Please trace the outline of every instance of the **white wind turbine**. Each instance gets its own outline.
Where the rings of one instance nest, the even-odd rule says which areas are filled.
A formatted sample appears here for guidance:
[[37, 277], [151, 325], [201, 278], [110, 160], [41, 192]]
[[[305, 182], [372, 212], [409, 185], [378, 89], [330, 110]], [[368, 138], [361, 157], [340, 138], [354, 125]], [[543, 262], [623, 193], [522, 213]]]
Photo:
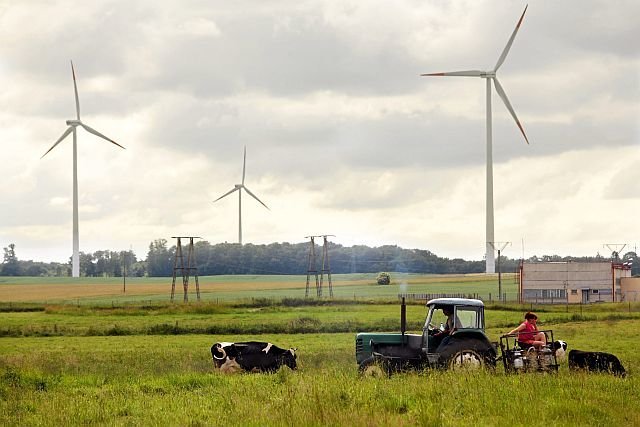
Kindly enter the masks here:
[[244, 148], [243, 173], [242, 171], [242, 184], [236, 184], [234, 188], [218, 198], [219, 199], [214, 200], [214, 203], [232, 193], [238, 190], [239, 202], [239, 230], [238, 235], [239, 243], [242, 244], [242, 206], [241, 197], [243, 189], [251, 196], [266, 208], [270, 210], [267, 206], [244, 185], [245, 179], [246, 157], [246, 145]]
[[73, 134], [73, 244], [72, 267], [72, 277], [79, 277], [79, 237], [78, 214], [78, 191], [77, 168], [77, 133], [76, 129], [79, 125], [88, 132], [108, 141], [124, 149], [121, 145], [92, 128], [85, 124], [80, 119], [80, 110], [78, 93], [75, 72], [72, 60], [71, 62], [75, 99], [76, 111], [77, 115], [75, 120], [67, 120], [66, 123], [69, 126], [62, 135], [53, 145], [41, 158], [45, 156], [61, 142], [71, 133]]
[[477, 70], [421, 74], [421, 76], [459, 76], [478, 77], [486, 79], [486, 273], [495, 273], [495, 258], [493, 246], [494, 240], [494, 217], [493, 194], [493, 171], [492, 148], [492, 130], [491, 81], [493, 81], [497, 92], [515, 121], [528, 145], [528, 139], [520, 122], [504, 90], [498, 80], [496, 74], [498, 70], [506, 58], [513, 42], [522, 22], [528, 6], [527, 4], [513, 32], [493, 69], [489, 71], [481, 71]]

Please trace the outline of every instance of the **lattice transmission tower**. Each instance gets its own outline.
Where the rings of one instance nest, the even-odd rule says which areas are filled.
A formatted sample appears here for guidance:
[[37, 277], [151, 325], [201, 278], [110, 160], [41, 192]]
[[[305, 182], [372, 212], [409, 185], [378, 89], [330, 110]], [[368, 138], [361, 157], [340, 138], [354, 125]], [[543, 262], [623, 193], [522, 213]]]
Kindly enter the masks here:
[[323, 277], [326, 273], [328, 280], [328, 284], [330, 297], [333, 298], [333, 292], [331, 274], [330, 262], [328, 248], [328, 242], [327, 237], [336, 237], [333, 235], [322, 235], [323, 239], [322, 267], [320, 273], [320, 293], [322, 293], [323, 281]]
[[306, 299], [309, 295], [309, 291], [310, 277], [312, 274], [315, 276], [316, 292], [318, 297], [321, 297], [321, 290], [318, 277], [318, 271], [316, 265], [315, 242], [314, 238], [320, 236], [306, 236], [305, 238], [310, 238], [310, 248], [308, 256], [308, 266], [306, 283], [305, 294]]
[[[197, 268], [196, 264], [194, 243], [194, 239], [200, 239], [200, 237], [171, 237], [177, 239], [176, 250], [174, 261], [171, 295], [171, 301], [174, 302], [176, 279], [178, 271], [181, 273], [184, 293], [184, 303], [188, 302], [188, 292], [190, 276], [194, 276], [196, 287], [197, 300], [200, 301], [200, 293]], [[186, 264], [185, 263], [181, 239], [189, 239]]]

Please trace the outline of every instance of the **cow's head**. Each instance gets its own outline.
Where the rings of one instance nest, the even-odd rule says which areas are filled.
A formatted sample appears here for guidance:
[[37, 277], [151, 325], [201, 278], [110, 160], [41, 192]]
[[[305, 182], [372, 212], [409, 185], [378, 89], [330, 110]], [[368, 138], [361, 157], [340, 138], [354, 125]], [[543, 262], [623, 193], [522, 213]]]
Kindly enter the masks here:
[[561, 340], [557, 340], [552, 343], [551, 347], [555, 354], [557, 360], [564, 360], [565, 356], [566, 356], [567, 344], [565, 341]]
[[297, 356], [295, 352], [298, 350], [294, 348], [289, 348], [282, 356], [282, 361], [283, 365], [287, 366], [294, 371], [297, 367], [297, 360], [296, 362]]
[[225, 363], [229, 356], [235, 357], [235, 354], [229, 354], [233, 353], [234, 343], [224, 342], [214, 344], [211, 348], [211, 352], [214, 364], [219, 368]]

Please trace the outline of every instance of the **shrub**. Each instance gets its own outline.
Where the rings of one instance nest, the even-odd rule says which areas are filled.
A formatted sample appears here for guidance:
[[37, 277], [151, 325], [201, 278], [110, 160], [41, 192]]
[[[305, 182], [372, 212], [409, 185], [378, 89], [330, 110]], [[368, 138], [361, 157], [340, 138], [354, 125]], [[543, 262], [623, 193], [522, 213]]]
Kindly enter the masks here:
[[385, 272], [379, 272], [377, 276], [377, 284], [380, 285], [389, 285], [391, 282], [391, 277], [389, 273]]

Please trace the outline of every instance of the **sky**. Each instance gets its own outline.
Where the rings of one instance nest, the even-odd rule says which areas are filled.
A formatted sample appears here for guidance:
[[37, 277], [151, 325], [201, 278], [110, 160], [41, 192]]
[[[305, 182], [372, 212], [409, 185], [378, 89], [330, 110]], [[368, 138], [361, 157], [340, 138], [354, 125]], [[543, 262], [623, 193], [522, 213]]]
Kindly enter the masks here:
[[[309, 235], [331, 234], [332, 243], [427, 249], [442, 257], [482, 260], [485, 246], [485, 79], [464, 77], [419, 77], [423, 73], [493, 68], [527, 3], [520, 1], [365, 1], [358, 0], [274, 1], [28, 1], [0, 0], [0, 145], [2, 149], [3, 183], [0, 187], [0, 247], [14, 243], [18, 259], [67, 262], [72, 252], [72, 137], [41, 158], [66, 129], [65, 120], [76, 118], [70, 59], [75, 65], [82, 121], [125, 147], [125, 151], [80, 129], [78, 133], [80, 251], [132, 250], [145, 259], [150, 242], [161, 237], [174, 244], [173, 236], [198, 236], [212, 243], [238, 242], [238, 192], [212, 203], [242, 180], [243, 148], [247, 150], [245, 184], [270, 210], [243, 193], [243, 243], [304, 242]], [[562, 2], [530, 1], [519, 31], [498, 76], [531, 142], [528, 146], [500, 98], [493, 92], [493, 129], [495, 241], [510, 242], [502, 253], [512, 258], [548, 255], [609, 255], [607, 244], [627, 244], [626, 250], [640, 244], [640, 24], [640, 1], [571, 0]]]

